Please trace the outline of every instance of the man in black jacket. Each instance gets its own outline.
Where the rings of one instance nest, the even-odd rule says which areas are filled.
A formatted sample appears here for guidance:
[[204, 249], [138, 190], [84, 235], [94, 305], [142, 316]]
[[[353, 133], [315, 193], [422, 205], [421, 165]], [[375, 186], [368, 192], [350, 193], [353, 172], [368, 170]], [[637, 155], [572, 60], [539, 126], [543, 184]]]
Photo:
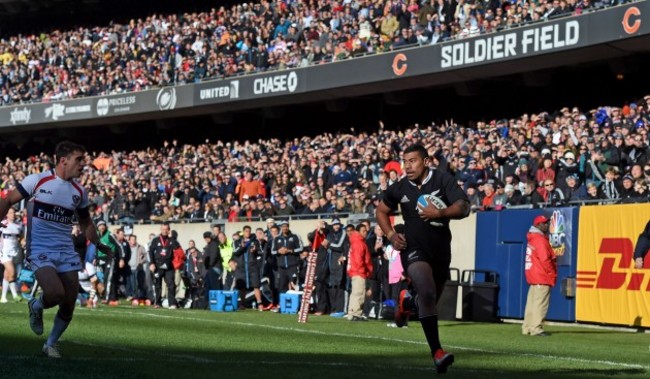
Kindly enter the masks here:
[[161, 225], [161, 231], [160, 235], [154, 238], [151, 242], [149, 250], [150, 262], [150, 271], [154, 273], [155, 285], [155, 308], [159, 308], [162, 304], [161, 292], [163, 279], [167, 286], [168, 305], [172, 309], [176, 308], [175, 292], [176, 293], [174, 280], [175, 276], [175, 271], [173, 265], [173, 251], [181, 247], [177, 241], [171, 238], [170, 233], [170, 226], [168, 222]]
[[206, 272], [205, 273], [204, 283], [206, 298], [210, 290], [222, 290], [222, 283], [221, 276], [223, 272], [223, 262], [220, 251], [218, 242], [213, 237], [211, 232], [208, 231], [203, 233], [203, 237], [206, 244], [203, 250], [203, 258]]
[[345, 260], [347, 241], [347, 236], [343, 229], [339, 218], [333, 218], [331, 225], [332, 229], [328, 231], [326, 238], [322, 245], [327, 251], [327, 255], [325, 259], [325, 264], [327, 264], [328, 280], [327, 284], [328, 290], [329, 303], [331, 307], [331, 311], [330, 315], [333, 317], [343, 317], [344, 313], [344, 295], [346, 275], [345, 274]]
[[278, 269], [278, 285], [277, 287], [279, 292], [285, 292], [290, 289], [289, 286], [293, 279], [298, 277], [298, 266], [300, 262], [300, 254], [303, 249], [303, 245], [301, 239], [290, 231], [289, 226], [289, 222], [285, 220], [280, 223], [281, 231], [279, 236], [274, 239], [271, 253], [276, 257]]
[[251, 232], [251, 226], [243, 226], [242, 237], [233, 243], [233, 256], [237, 261], [238, 273], [236, 286], [240, 293], [240, 298], [245, 301], [248, 290], [253, 290], [258, 309], [262, 310], [262, 301], [261, 297], [259, 269], [257, 258], [258, 254], [263, 254], [259, 249], [255, 236]]
[[[111, 289], [109, 295], [109, 305], [115, 306], [118, 305], [118, 289], [120, 282], [120, 278], [122, 278], [126, 288], [127, 279], [131, 274], [131, 270], [128, 264], [131, 258], [131, 250], [125, 235], [123, 227], [116, 230], [115, 235], [116, 240], [119, 245], [118, 252], [118, 256], [114, 257], [117, 264], [116, 270], [113, 276], [113, 281], [111, 284]], [[127, 294], [128, 296], [133, 297], [133, 294]], [[126, 299], [130, 301], [132, 299]]]
[[[321, 242], [316, 249], [317, 255], [314, 282], [314, 314], [321, 315], [329, 311], [330, 307], [327, 294], [328, 287], [327, 284], [329, 279], [328, 260], [327, 248], [323, 247]], [[316, 229], [308, 234], [308, 241], [311, 247], [314, 248], [314, 239], [324, 239], [328, 232], [328, 228], [327, 223], [322, 220], [318, 220]]]

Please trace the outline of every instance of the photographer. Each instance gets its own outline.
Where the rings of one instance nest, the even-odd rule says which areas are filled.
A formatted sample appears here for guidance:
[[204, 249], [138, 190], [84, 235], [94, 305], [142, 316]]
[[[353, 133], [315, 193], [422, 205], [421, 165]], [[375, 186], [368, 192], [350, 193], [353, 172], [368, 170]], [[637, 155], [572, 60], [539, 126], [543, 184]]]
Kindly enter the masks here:
[[175, 286], [174, 279], [175, 273], [173, 265], [173, 251], [181, 247], [177, 241], [171, 238], [170, 233], [170, 224], [165, 222], [161, 226], [161, 231], [160, 235], [152, 240], [149, 251], [150, 261], [150, 271], [154, 273], [155, 289], [154, 297], [155, 299], [154, 307], [159, 309], [162, 304], [161, 292], [163, 278], [167, 286], [167, 293], [169, 308], [176, 309], [175, 292]]

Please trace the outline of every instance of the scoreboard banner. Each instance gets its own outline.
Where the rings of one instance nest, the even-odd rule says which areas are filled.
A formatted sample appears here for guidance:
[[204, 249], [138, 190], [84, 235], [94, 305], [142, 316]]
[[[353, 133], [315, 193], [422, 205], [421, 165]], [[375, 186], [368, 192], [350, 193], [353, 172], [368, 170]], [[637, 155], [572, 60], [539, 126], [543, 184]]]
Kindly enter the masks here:
[[647, 259], [643, 269], [635, 269], [633, 257], [634, 249], [638, 237], [650, 218], [650, 204], [636, 204], [630, 205], [586, 206], [580, 208], [578, 242], [578, 263], [576, 279], [576, 321], [616, 324], [641, 327], [650, 327], [650, 259]]

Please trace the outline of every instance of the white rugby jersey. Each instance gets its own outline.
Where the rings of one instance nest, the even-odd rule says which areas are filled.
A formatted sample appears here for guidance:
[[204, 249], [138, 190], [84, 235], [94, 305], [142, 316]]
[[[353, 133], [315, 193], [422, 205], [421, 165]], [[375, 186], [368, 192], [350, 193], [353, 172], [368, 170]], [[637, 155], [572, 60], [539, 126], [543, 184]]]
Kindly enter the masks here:
[[19, 244], [20, 236], [22, 232], [22, 225], [15, 223], [10, 223], [3, 227], [1, 231], [2, 235], [2, 240], [1, 244], [3, 253], [13, 253], [19, 250]]
[[75, 210], [88, 207], [88, 197], [86, 192], [80, 184], [73, 180], [67, 181], [57, 177], [54, 170], [41, 173], [29, 175], [17, 186], [18, 190], [28, 202], [27, 211], [27, 255], [54, 252], [74, 252], [71, 235], [73, 219], [76, 219]]

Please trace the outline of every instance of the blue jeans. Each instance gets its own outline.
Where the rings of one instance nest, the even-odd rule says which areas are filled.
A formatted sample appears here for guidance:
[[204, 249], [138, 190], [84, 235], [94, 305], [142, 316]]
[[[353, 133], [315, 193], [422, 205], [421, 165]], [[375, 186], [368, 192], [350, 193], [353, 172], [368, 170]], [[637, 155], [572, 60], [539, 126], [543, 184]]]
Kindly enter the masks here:
[[126, 295], [128, 297], [136, 297], [137, 293], [137, 270], [132, 269], [130, 275], [126, 275], [124, 279], [125, 279]]

